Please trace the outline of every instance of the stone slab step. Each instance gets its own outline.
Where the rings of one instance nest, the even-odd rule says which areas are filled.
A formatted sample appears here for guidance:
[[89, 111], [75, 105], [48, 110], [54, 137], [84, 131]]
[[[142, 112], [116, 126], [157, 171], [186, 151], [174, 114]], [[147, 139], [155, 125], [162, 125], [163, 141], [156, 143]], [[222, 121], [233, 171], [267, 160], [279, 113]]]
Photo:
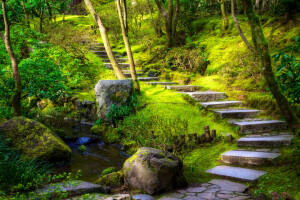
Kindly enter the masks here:
[[279, 135], [280, 136], [261, 137], [263, 136], [257, 137], [246, 137], [240, 138], [237, 142], [237, 146], [242, 147], [274, 147], [287, 146], [291, 145], [291, 142], [294, 136], [292, 135]]
[[234, 120], [229, 122], [233, 124], [233, 125], [241, 127], [240, 128], [240, 133], [245, 134], [258, 133], [269, 132], [275, 130], [287, 129], [286, 128], [286, 123], [285, 121], [275, 120], [265, 120], [261, 121], [257, 120], [249, 121], [236, 121]]
[[[130, 73], [130, 70], [122, 70], [123, 73]], [[142, 70], [136, 70], [136, 73], [142, 73]]]
[[227, 166], [221, 165], [222, 166], [217, 166], [206, 171], [206, 173], [208, 173], [224, 177], [240, 181], [253, 182], [257, 181], [260, 177], [267, 173], [263, 171], [250, 169], [244, 168]]
[[222, 162], [229, 164], [238, 165], [258, 165], [256, 166], [262, 165], [269, 164], [275, 161], [276, 159], [280, 154], [280, 153], [261, 152], [255, 151], [247, 151], [235, 150], [231, 150], [221, 154], [221, 158]]
[[[107, 52], [105, 51], [101, 51], [91, 50], [90, 52], [94, 53], [98, 55], [107, 55]], [[113, 52], [114, 54], [118, 54], [118, 52], [114, 51]]]
[[161, 79], [158, 77], [138, 77], [138, 80], [141, 81], [158, 81]]
[[237, 118], [241, 119], [254, 117], [261, 112], [260, 110], [244, 109], [245, 110], [239, 109], [228, 109], [226, 110], [214, 110], [213, 112], [217, 113], [221, 118]]
[[[121, 69], [125, 69], [129, 68], [129, 63], [118, 63]], [[109, 69], [113, 69], [112, 64], [110, 63], [104, 63], [104, 66]]]
[[[131, 73], [124, 73], [124, 76], [128, 78], [131, 77]], [[142, 73], [136, 73], [137, 76], [144, 76], [146, 74]], [[114, 74], [115, 76], [117, 75], [115, 74]]]
[[179, 83], [174, 82], [148, 82], [145, 84], [150, 85], [175, 85]]
[[211, 102], [206, 102], [198, 103], [202, 106], [208, 108], [224, 108], [237, 106], [241, 106], [243, 105], [242, 101], [215, 101]]
[[[97, 53], [97, 57], [104, 59], [103, 58], [109, 59], [108, 58], [107, 54], [103, 54], [99, 55]], [[121, 58], [125, 56], [121, 55], [115, 55], [114, 54], [115, 58]]]
[[180, 85], [176, 86], [165, 86], [166, 89], [179, 91], [184, 92], [193, 92], [201, 90], [202, 87], [200, 86], [184, 85]]
[[[126, 58], [117, 58], [117, 62], [120, 63], [126, 62], [129, 60]], [[107, 62], [105, 63], [110, 62], [110, 60], [105, 58], [106, 59], [102, 59], [102, 62]]]
[[226, 93], [220, 92], [208, 91], [204, 91], [206, 92], [184, 92], [184, 93], [189, 95], [198, 101], [202, 102], [213, 101], [224, 99], [226, 98]]

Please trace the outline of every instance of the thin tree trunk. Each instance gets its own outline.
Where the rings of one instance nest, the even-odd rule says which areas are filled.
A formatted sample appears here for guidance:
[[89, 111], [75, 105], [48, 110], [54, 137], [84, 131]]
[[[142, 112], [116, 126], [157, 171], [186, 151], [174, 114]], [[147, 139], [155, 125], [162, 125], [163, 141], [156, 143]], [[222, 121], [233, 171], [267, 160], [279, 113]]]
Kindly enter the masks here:
[[225, 4], [225, 0], [221, 0], [221, 5], [222, 21], [222, 29], [225, 33], [227, 31], [229, 27], [229, 23], [228, 14], [226, 10]]
[[253, 6], [253, 0], [242, 0], [244, 8], [248, 17], [251, 29], [252, 34], [252, 38], [256, 45], [256, 50], [261, 57], [263, 74], [272, 93], [286, 121], [290, 127], [295, 128], [299, 127], [298, 119], [291, 110], [288, 102], [286, 98], [277, 84], [272, 70], [270, 53], [269, 52], [268, 43], [264, 35], [260, 21], [258, 16], [255, 12]]
[[[126, 4], [126, 0], [122, 0], [122, 2], [123, 6], [121, 9], [121, 0], [116, 0], [117, 8], [119, 16], [122, 33], [124, 42], [125, 45], [128, 58], [130, 67], [130, 71], [132, 79], [134, 84], [134, 88], [136, 92], [140, 93], [140, 89], [139, 84], [136, 73], [134, 60], [133, 57], [130, 45], [128, 34], [127, 12]], [[123, 11], [122, 13], [122, 9], [123, 8]]]
[[49, 13], [50, 19], [51, 22], [53, 17], [53, 16], [51, 7], [48, 1], [46, 1], [47, 8]]
[[235, 7], [234, 4], [234, 0], [231, 0], [231, 11], [232, 17], [238, 30], [241, 37], [246, 45], [250, 51], [253, 51], [253, 48], [249, 43], [247, 39], [243, 33], [243, 31], [242, 31], [238, 21], [235, 15], [235, 10], [234, 12]]
[[24, 11], [26, 24], [28, 24], [29, 27], [30, 25], [27, 12], [25, 4], [25, 0], [22, 0], [22, 6]]
[[150, 14], [152, 25], [154, 29], [156, 37], [157, 35], [158, 37], [158, 32], [155, 21], [154, 21], [151, 8], [150, 3], [150, 2], [151, 1], [147, 0], [148, 9]]
[[96, 12], [90, 0], [84, 0], [85, 3], [88, 8], [94, 19], [98, 25], [100, 32], [104, 45], [106, 51], [113, 68], [116, 74], [118, 79], [124, 79], [126, 78], [123, 73], [119, 66], [115, 57], [112, 51], [107, 34], [106, 29], [103, 24], [100, 17]]
[[168, 3], [168, 17], [166, 22], [166, 26], [167, 40], [167, 47], [170, 48], [173, 46], [173, 39], [172, 35], [173, 29], [172, 31], [173, 27], [172, 29], [173, 21], [173, 0], [169, 0]]
[[176, 0], [176, 8], [174, 17], [173, 22], [172, 29], [173, 27], [172, 31], [172, 35], [173, 41], [174, 43], [176, 39], [176, 29], [179, 15], [180, 9], [180, 4], [179, 0]]
[[9, 55], [11, 61], [13, 76], [15, 83], [15, 89], [14, 93], [11, 98], [11, 103], [14, 111], [14, 115], [17, 116], [21, 116], [21, 109], [22, 111], [21, 102], [21, 91], [22, 93], [21, 77], [18, 68], [18, 64], [17, 59], [13, 51], [10, 40], [10, 31], [8, 18], [5, 5], [5, 0], [1, 0], [3, 15], [5, 32], [3, 36], [1, 33], [1, 38], [2, 38], [5, 44], [6, 49]]

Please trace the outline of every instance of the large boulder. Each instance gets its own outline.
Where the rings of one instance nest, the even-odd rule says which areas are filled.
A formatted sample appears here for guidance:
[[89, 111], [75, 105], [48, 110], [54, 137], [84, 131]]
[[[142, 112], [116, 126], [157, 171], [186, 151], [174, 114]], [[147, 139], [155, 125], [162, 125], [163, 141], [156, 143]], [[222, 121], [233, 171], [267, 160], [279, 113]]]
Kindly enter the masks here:
[[100, 80], [95, 87], [95, 93], [98, 106], [98, 115], [100, 119], [107, 120], [106, 115], [109, 111], [111, 106], [114, 104], [116, 106], [120, 106], [118, 105], [124, 106], [128, 102], [129, 98], [133, 91], [133, 85], [132, 80], [126, 79], [122, 80]]
[[123, 168], [125, 184], [135, 188], [141, 189], [151, 195], [157, 193], [162, 192], [173, 189], [186, 186], [187, 182], [182, 170], [183, 165], [181, 159], [169, 152], [164, 151], [152, 148], [142, 147], [135, 154], [125, 161]]
[[1, 124], [0, 125], [0, 131], [6, 138], [10, 140], [12, 146], [23, 153], [27, 157], [31, 159], [36, 158], [47, 161], [68, 161], [71, 156], [71, 149], [62, 141], [63, 140], [41, 123], [28, 119], [24, 117], [16, 117]]

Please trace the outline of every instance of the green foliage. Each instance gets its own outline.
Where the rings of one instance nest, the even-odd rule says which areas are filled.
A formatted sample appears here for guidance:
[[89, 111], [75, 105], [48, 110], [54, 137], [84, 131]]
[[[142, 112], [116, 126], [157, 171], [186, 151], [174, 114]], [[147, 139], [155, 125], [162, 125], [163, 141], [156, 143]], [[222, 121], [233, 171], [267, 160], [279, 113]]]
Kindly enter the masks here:
[[82, 146], [79, 146], [78, 150], [81, 152], [85, 152], [86, 150], [86, 146], [84, 145], [80, 145]]
[[23, 159], [20, 153], [8, 146], [8, 141], [2, 136], [0, 131], [0, 190], [7, 192], [12, 192], [22, 190], [27, 190], [35, 188], [42, 183], [43, 183], [43, 179], [47, 176], [49, 172], [50, 166], [44, 162], [41, 162], [37, 160], [31, 160]]
[[129, 97], [129, 102], [128, 100], [127, 105], [123, 106], [119, 105], [117, 106], [113, 104], [110, 108], [110, 109], [106, 116], [114, 125], [117, 125], [117, 121], [122, 119], [126, 116], [128, 116], [132, 114], [136, 109], [138, 105], [137, 94], [135, 93]]
[[294, 54], [295, 53], [299, 53], [300, 47], [300, 37], [296, 37], [295, 40], [294, 44], [280, 51], [276, 54], [273, 56], [275, 60], [275, 62], [279, 61], [279, 63], [276, 68], [276, 79], [280, 86], [283, 92], [288, 98], [289, 102], [293, 104], [300, 103], [300, 64], [299, 60], [297, 60]]

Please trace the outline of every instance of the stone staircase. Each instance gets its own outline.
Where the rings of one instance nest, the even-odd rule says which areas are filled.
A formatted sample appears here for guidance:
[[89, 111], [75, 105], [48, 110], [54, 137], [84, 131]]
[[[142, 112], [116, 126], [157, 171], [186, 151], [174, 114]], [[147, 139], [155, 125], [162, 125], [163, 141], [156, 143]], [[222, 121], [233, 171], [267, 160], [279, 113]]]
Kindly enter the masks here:
[[[238, 127], [240, 134], [247, 135], [237, 141], [237, 145], [242, 149], [231, 150], [226, 152], [221, 155], [221, 159], [222, 165], [214, 167], [206, 171], [207, 173], [226, 178], [239, 181], [252, 182], [256, 181], [267, 172], [248, 168], [245, 167], [250, 166], [264, 166], [273, 164], [280, 155], [280, 150], [278, 147], [290, 145], [293, 138], [293, 136], [286, 133], [279, 132], [286, 129], [286, 122], [278, 120], [260, 119], [255, 118], [261, 111], [242, 107], [243, 103], [240, 101], [234, 101], [226, 100], [227, 96], [225, 93], [212, 91], [199, 91], [202, 86], [165, 86], [166, 89], [178, 91], [183, 94], [187, 94], [199, 102], [199, 105], [218, 115], [222, 118], [228, 119], [231, 124]], [[278, 149], [273, 149], [275, 147]]]

